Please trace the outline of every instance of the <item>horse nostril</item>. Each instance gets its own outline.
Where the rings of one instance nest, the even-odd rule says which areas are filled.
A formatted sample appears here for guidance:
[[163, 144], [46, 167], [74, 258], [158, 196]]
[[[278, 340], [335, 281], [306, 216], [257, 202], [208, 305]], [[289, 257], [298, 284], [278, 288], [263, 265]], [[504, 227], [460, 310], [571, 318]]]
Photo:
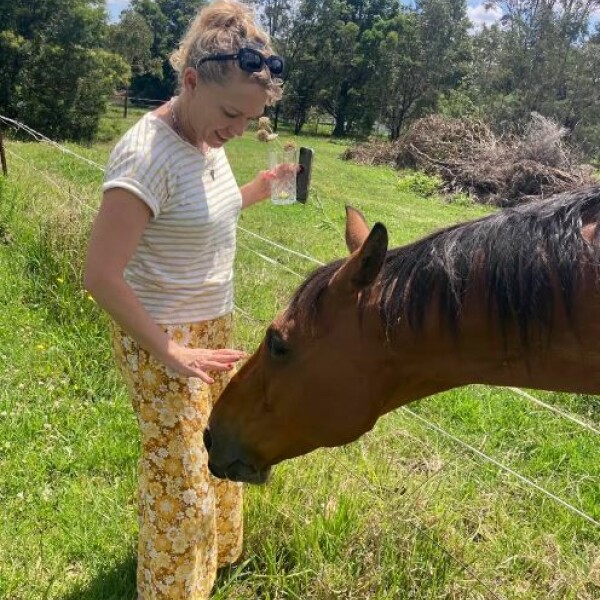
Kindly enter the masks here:
[[209, 453], [212, 445], [212, 440], [211, 436], [210, 431], [207, 427], [204, 431], [203, 436], [204, 445]]

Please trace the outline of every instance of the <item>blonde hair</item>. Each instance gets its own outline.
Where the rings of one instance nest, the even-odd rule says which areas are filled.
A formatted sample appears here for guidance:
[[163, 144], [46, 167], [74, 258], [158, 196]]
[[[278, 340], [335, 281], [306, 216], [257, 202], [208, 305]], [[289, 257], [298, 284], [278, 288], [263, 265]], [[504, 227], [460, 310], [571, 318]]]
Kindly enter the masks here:
[[[269, 36], [256, 23], [253, 12], [250, 8], [235, 0], [215, 0], [199, 11], [182, 40], [178, 49], [170, 56], [170, 63], [178, 74], [181, 85], [186, 67], [195, 68], [205, 81], [223, 84], [227, 81], [238, 67], [236, 61], [208, 61], [196, 68], [197, 62], [202, 58], [211, 54], [234, 53], [243, 47], [255, 48], [266, 56], [273, 54]], [[282, 80], [272, 77], [266, 65], [260, 72], [247, 74], [266, 89], [269, 105], [279, 100], [282, 95]]]

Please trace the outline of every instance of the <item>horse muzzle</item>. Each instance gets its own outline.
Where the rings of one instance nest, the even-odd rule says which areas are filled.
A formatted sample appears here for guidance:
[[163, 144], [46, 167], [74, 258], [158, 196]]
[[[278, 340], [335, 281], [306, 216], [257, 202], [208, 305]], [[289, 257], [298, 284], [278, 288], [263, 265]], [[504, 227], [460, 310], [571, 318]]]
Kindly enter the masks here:
[[247, 455], [237, 443], [233, 442], [227, 443], [217, 436], [214, 436], [210, 429], [206, 428], [203, 434], [204, 443], [208, 453], [208, 468], [212, 475], [221, 479], [227, 479], [234, 481], [255, 484], [263, 484], [268, 481], [271, 469], [270, 467], [260, 468], [254, 464], [248, 459]]

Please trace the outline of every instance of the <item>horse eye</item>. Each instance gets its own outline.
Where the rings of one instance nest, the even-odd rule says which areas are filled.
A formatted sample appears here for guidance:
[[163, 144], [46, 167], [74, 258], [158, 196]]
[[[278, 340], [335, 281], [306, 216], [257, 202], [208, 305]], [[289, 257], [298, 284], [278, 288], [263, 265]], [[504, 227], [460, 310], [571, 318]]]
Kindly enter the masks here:
[[289, 347], [285, 343], [278, 334], [273, 331], [269, 331], [267, 335], [267, 346], [269, 350], [270, 356], [273, 358], [280, 359], [285, 357], [289, 355], [290, 351]]

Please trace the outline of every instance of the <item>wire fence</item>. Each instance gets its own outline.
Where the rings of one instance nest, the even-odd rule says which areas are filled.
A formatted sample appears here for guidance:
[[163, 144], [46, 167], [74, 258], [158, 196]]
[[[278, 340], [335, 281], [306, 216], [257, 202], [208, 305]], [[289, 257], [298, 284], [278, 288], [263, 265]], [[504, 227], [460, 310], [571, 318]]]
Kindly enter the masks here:
[[[563, 498], [545, 488], [501, 461], [485, 453], [454, 434], [405, 406], [402, 411], [416, 422], [467, 450], [478, 458], [508, 474], [522, 485], [541, 495], [595, 527], [600, 529], [600, 521]], [[560, 418], [568, 421], [574, 426], [595, 436], [600, 436], [600, 429], [593, 424], [568, 412], [541, 400], [529, 392], [515, 387], [507, 387], [514, 395]], [[52, 140], [19, 121], [0, 115], [0, 122], [26, 133], [35, 140], [49, 145], [59, 151], [80, 160], [104, 172], [103, 166]], [[244, 227], [238, 225], [238, 230], [248, 238], [276, 250], [306, 261], [312, 265], [321, 266], [327, 264], [314, 257], [296, 250]], [[62, 194], [83, 204], [87, 210], [96, 211], [95, 207], [89, 205], [80, 197], [72, 194], [46, 172], [37, 168], [11, 149], [7, 148], [8, 153], [22, 162], [28, 168], [40, 175]], [[306, 276], [288, 267], [282, 260], [240, 241], [238, 245], [270, 266], [280, 269], [293, 276], [302, 281]], [[236, 304], [235, 308], [236, 312], [253, 324], [262, 326], [266, 324], [264, 320], [256, 318], [248, 307], [242, 307]], [[478, 579], [480, 584], [489, 589], [488, 585]]]
[[[149, 98], [135, 95], [131, 96], [125, 93], [117, 93], [112, 96], [110, 101], [113, 106], [123, 109], [122, 117], [127, 119], [128, 113], [128, 108], [145, 109], [155, 109], [170, 101], [170, 99], [163, 99]], [[320, 111], [321, 112], [311, 114], [309, 120], [303, 122], [304, 131], [309, 131], [314, 135], [330, 135], [335, 127], [335, 119], [326, 112]], [[305, 96], [291, 95], [288, 91], [285, 95], [283, 106], [284, 110], [277, 111], [276, 124], [295, 128], [296, 124], [295, 114], [293, 108], [290, 112], [290, 108], [296, 102], [305, 100]], [[389, 129], [380, 123], [375, 123], [373, 134], [385, 135], [389, 135]], [[275, 117], [272, 113], [270, 116]]]
[[41, 133], [31, 128], [22, 122], [2, 115], [0, 115], [0, 121], [27, 134], [39, 142], [42, 142], [50, 145], [59, 150], [63, 153], [68, 154], [86, 163], [103, 172], [105, 171], [104, 167], [100, 164], [75, 152], [53, 140]]
[[111, 101], [119, 103], [123, 103], [127, 100], [129, 101], [138, 102], [146, 104], [154, 104], [159, 105], [167, 103], [170, 100], [166, 99], [155, 99], [137, 96], [133, 96], [122, 94], [117, 94], [112, 96]]

